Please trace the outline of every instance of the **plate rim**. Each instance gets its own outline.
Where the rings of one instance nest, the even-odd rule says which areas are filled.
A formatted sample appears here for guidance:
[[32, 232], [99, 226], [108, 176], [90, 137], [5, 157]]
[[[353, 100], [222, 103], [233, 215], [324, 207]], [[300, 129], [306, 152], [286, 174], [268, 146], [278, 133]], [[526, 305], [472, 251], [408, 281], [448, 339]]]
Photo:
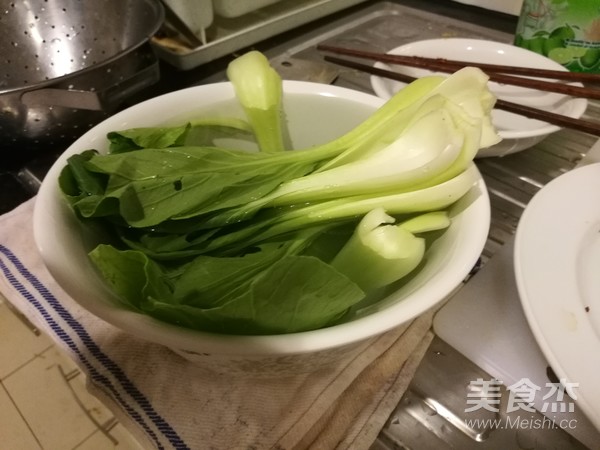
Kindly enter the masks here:
[[[600, 350], [600, 339], [589, 319], [585, 320], [585, 311], [582, 304], [580, 308], [573, 308], [573, 316], [561, 317], [575, 320], [573, 330], [567, 330], [575, 334], [559, 333], [561, 324], [557, 324], [556, 317], [571, 311], [574, 305], [569, 305], [566, 297], [560, 295], [560, 284], [552, 282], [561, 279], [551, 273], [545, 277], [547, 283], [556, 288], [554, 298], [531, 298], [545, 289], [532, 285], [528, 278], [532, 273], [528, 253], [535, 244], [531, 243], [535, 233], [539, 233], [539, 229], [534, 226], [548, 210], [549, 200], [555, 200], [551, 205], [556, 206], [555, 192], [567, 190], [583, 178], [585, 181], [596, 180], [600, 190], [600, 163], [593, 163], [585, 166], [577, 167], [553, 179], [537, 192], [528, 204], [519, 221], [514, 242], [514, 272], [521, 305], [530, 328], [541, 350], [548, 362], [559, 378], [574, 383], [579, 383], [576, 403], [596, 427], [600, 430], [600, 403], [594, 401], [600, 394], [600, 387], [593, 388], [597, 381], [593, 367], [600, 369], [600, 357], [592, 367], [589, 359], [579, 357], [580, 353], [561, 345], [561, 341], [578, 343], [580, 348], [589, 348], [590, 342], [580, 342], [591, 337], [596, 349]], [[561, 226], [569, 223], [569, 215], [561, 215], [560, 222]], [[545, 309], [552, 315], [550, 320], [540, 312], [542, 302]], [[550, 245], [551, 251], [557, 251], [557, 245]], [[574, 249], [570, 249], [574, 257], [578, 252]], [[596, 215], [600, 221], [600, 209]], [[581, 202], [570, 202], [571, 206]], [[538, 253], [533, 259], [540, 258]], [[572, 235], [568, 239], [575, 239]], [[551, 257], [557, 256], [553, 252]], [[566, 360], [570, 365], [566, 366]]]

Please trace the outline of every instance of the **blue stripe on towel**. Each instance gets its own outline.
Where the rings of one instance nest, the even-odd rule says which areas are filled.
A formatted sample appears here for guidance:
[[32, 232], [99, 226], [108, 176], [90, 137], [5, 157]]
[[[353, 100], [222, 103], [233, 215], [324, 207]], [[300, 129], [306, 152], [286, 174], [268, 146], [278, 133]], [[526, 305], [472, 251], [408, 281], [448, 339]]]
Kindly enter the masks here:
[[[155, 411], [148, 400], [128, 378], [121, 368], [102, 351], [89, 334], [83, 325], [76, 320], [62, 305], [46, 287], [29, 271], [12, 251], [0, 244], [0, 251], [14, 266], [22, 277], [30, 283], [55, 313], [74, 331], [86, 348], [118, 382], [126, 393], [139, 405], [148, 418], [176, 449], [184, 450], [189, 448], [170, 425]], [[83, 365], [87, 368], [92, 379], [109, 390], [117, 401], [127, 412], [144, 430], [160, 449], [164, 448], [159, 439], [143, 418], [122, 396], [119, 391], [107, 376], [100, 372], [88, 359], [73, 340], [70, 334], [60, 326], [40, 301], [17, 279], [9, 267], [0, 258], [0, 269], [13, 288], [29, 302], [33, 305], [54, 332], [77, 356]]]

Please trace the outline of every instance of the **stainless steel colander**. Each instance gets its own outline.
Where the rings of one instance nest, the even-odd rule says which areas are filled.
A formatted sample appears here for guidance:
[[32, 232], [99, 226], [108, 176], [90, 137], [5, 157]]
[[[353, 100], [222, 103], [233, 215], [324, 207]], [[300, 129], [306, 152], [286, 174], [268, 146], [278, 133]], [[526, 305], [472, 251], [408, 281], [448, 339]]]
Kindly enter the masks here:
[[148, 41], [163, 23], [163, 10], [160, 2], [152, 0], [0, 0], [0, 151], [55, 147], [73, 141], [88, 129], [118, 109], [125, 99], [156, 82], [159, 77], [158, 61]]

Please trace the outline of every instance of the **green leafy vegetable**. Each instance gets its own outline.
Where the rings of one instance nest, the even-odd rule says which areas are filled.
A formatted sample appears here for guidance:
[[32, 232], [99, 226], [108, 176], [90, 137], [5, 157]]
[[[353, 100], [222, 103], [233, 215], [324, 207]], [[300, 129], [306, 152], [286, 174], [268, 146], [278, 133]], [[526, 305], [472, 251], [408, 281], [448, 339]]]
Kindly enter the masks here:
[[[103, 228], [117, 243], [102, 242], [89, 255], [107, 283], [128, 308], [186, 327], [232, 334], [288, 333], [320, 328], [350, 317], [355, 307], [381, 289], [417, 270], [427, 256], [427, 233], [441, 232], [451, 224], [446, 210], [470, 190], [480, 177], [472, 162], [479, 148], [498, 142], [489, 117], [494, 100], [487, 87], [487, 78], [479, 69], [466, 68], [446, 78], [435, 76], [422, 78], [407, 86], [359, 125], [341, 137], [311, 148], [283, 151], [287, 124], [283, 123], [281, 81], [262, 53], [250, 52], [231, 63], [228, 73], [248, 120], [224, 117], [201, 117], [186, 124], [109, 132], [109, 154], [100, 154], [92, 150], [71, 157], [60, 176], [60, 187], [77, 215], [86, 222]], [[224, 148], [212, 144], [216, 130], [255, 136], [261, 151]]]
[[364, 292], [344, 275], [316, 257], [298, 254], [298, 242], [284, 244], [264, 244], [256, 252], [234, 257], [222, 257], [202, 256], [170, 270], [148, 258], [143, 252], [131, 250], [121, 251], [106, 245], [99, 245], [90, 255], [113, 290], [138, 310], [176, 324], [199, 329], [236, 334], [281, 333], [303, 331], [321, 327], [340, 317], [351, 306], [364, 297]]

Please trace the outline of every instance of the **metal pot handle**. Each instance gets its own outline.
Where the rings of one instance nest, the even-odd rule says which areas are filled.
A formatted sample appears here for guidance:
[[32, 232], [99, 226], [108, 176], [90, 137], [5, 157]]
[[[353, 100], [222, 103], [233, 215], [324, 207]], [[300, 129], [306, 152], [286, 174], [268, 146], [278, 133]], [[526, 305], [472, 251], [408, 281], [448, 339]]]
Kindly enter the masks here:
[[158, 61], [156, 61], [128, 78], [99, 91], [70, 90], [57, 88], [45, 88], [28, 91], [22, 94], [20, 98], [21, 102], [28, 106], [57, 106], [69, 108], [98, 111], [111, 110], [117, 107], [129, 96], [157, 82], [160, 76], [160, 71]]

